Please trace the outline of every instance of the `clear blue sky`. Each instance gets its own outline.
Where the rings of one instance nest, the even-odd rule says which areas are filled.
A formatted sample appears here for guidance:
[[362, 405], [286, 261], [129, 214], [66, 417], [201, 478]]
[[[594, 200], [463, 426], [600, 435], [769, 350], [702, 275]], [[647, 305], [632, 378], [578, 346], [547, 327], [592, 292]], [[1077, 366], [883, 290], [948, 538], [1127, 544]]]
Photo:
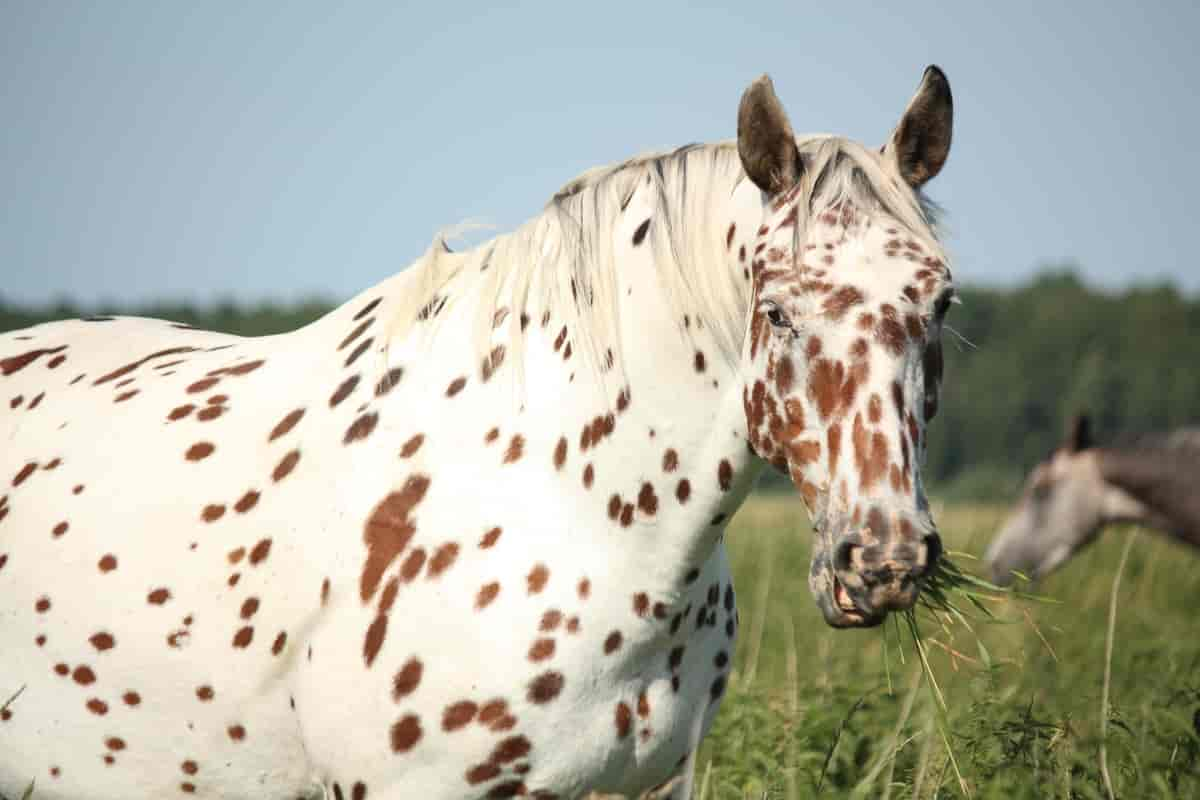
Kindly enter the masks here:
[[1200, 288], [1196, 215], [1200, 3], [1080, 3], [732, 3], [725, 11], [690, 2], [523, 3], [506, 10], [486, 3], [57, 2], [0, 0], [0, 298], [41, 303], [68, 296], [88, 306], [107, 301], [344, 298], [409, 264], [439, 228], [468, 219], [485, 219], [507, 230], [535, 213], [560, 185], [584, 169], [650, 149], [731, 137], [741, 89], [762, 71], [771, 74], [798, 131], [838, 133], [882, 144], [929, 62], [945, 68], [955, 93], [956, 127], [950, 162], [929, 190], [949, 211], [950, 244], [961, 280], [1002, 285], [1024, 280], [1044, 264], [1073, 259], [1090, 282], [1109, 287], [1169, 280], [1191, 292]]

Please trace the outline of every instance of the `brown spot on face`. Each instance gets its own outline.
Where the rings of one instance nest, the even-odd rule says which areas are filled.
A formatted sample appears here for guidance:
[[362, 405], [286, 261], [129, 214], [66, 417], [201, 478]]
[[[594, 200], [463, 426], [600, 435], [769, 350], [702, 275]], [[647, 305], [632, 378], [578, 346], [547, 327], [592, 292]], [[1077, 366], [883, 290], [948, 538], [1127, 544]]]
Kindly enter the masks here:
[[553, 458], [553, 462], [556, 469], [561, 469], [566, 461], [567, 451], [568, 445], [565, 437], [560, 437], [555, 449]]
[[273, 655], [279, 655], [283, 650], [286, 644], [287, 634], [285, 631], [281, 631], [277, 636], [273, 643], [271, 650]]
[[98, 565], [99, 570], [103, 573], [111, 572], [117, 568], [117, 560], [115, 556], [111, 554], [107, 554], [99, 560]]
[[195, 693], [198, 699], [203, 702], [207, 702], [212, 700], [215, 694], [211, 686], [204, 685], [197, 688]]
[[531, 595], [540, 593], [547, 583], [549, 576], [549, 570], [545, 565], [539, 563], [534, 566], [526, 577], [527, 583], [527, 592]]
[[132, 691], [127, 691], [122, 695], [123, 702], [130, 707], [135, 707], [141, 704], [141, 698], [138, 692]]
[[494, 427], [489, 430], [485, 436], [484, 440], [486, 444], [493, 443], [499, 436], [499, 429]]
[[239, 724], [236, 724], [227, 728], [227, 733], [231, 740], [238, 742], [245, 740], [246, 732], [245, 727]]
[[592, 464], [588, 463], [583, 471], [582, 482], [585, 489], [590, 489], [594, 481], [594, 469]]
[[115, 639], [110, 633], [104, 632], [100, 632], [90, 636], [89, 641], [97, 651], [103, 652], [112, 649], [115, 645]]
[[614, 630], [606, 637], [603, 648], [605, 654], [611, 654], [621, 647], [623, 637], [620, 631]]
[[[117, 395], [114, 399], [114, 403], [118, 403], [123, 402], [137, 395], [140, 390], [134, 389]], [[31, 403], [31, 409], [33, 406]]]
[[373, 596], [387, 568], [408, 544], [415, 531], [415, 524], [408, 518], [412, 510], [424, 497], [431, 480], [425, 475], [414, 475], [409, 477], [400, 491], [391, 493], [375, 507], [365, 526], [364, 540], [369, 550], [360, 581], [360, 595], [364, 604]]
[[123, 739], [116, 737], [109, 737], [105, 742], [107, 749], [114, 751], [120, 751], [126, 749], [126, 744]]
[[559, 695], [565, 683], [565, 679], [561, 672], [554, 671], [547, 671], [533, 679], [528, 685], [527, 698], [530, 702], [537, 704], [544, 704], [553, 700]]
[[73, 681], [82, 686], [90, 685], [96, 681], [96, 677], [94, 671], [89, 667], [85, 665], [81, 665], [76, 667], [72, 674]]
[[677, 485], [676, 490], [676, 496], [678, 501], [682, 504], [687, 502], [690, 496], [690, 482], [686, 479], [681, 479]]
[[373, 431], [377, 425], [378, 421], [378, 415], [375, 411], [360, 415], [347, 429], [343, 438], [343, 444], [349, 444], [367, 438]]
[[888, 464], [888, 449], [886, 437], [878, 431], [873, 434], [869, 433], [863, 422], [861, 414], [856, 414], [852, 434], [852, 440], [856, 465], [860, 479], [860, 488], [866, 490], [879, 480], [884, 477]]
[[232, 643], [235, 648], [243, 649], [249, 646], [253, 639], [254, 630], [252, 626], [244, 626], [236, 632]]
[[482, 586], [477, 594], [475, 604], [476, 609], [482, 609], [494, 601], [500, 590], [500, 586], [498, 582], [493, 581]]
[[472, 722], [477, 712], [477, 705], [470, 701], [460, 701], [449, 706], [443, 711], [442, 727], [445, 732], [452, 732], [462, 728]]
[[853, 286], [844, 286], [825, 298], [822, 305], [822, 313], [828, 319], [836, 322], [842, 319], [850, 308], [863, 302], [864, 298], [863, 293]]
[[633, 610], [636, 615], [640, 617], [646, 616], [649, 606], [649, 599], [647, 593], [636, 593], [633, 597]]
[[466, 381], [466, 377], [460, 377], [453, 380], [448, 386], [445, 393], [447, 397], [453, 397], [456, 395], [465, 387]]
[[198, 771], [198, 766], [196, 762], [191, 760], [187, 760], [182, 763], [181, 768], [184, 773], [190, 775], [195, 775]]
[[57, 538], [66, 533], [69, 528], [69, 523], [62, 521], [57, 524], [52, 530], [53, 537]]
[[86, 708], [91, 712], [97, 715], [105, 715], [108, 711], [108, 704], [97, 698], [90, 698], [86, 704]]
[[169, 590], [165, 588], [159, 588], [150, 592], [147, 597], [147, 602], [156, 605], [161, 605], [165, 604], [171, 595]]
[[422, 731], [419, 719], [415, 714], [407, 714], [391, 727], [391, 746], [394, 753], [404, 753], [409, 751], [417, 744], [421, 737]]
[[206, 522], [210, 523], [219, 520], [224, 514], [227, 508], [222, 504], [210, 504], [205, 506], [202, 512], [202, 519]]

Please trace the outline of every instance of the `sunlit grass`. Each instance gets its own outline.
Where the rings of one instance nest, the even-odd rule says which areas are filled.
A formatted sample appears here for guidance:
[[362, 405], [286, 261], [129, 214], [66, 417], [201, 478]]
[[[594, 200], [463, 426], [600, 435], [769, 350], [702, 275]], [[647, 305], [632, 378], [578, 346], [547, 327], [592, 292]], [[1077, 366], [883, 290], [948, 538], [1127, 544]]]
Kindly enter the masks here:
[[[811, 535], [806, 516], [792, 497], [754, 497], [733, 522], [728, 538], [743, 625], [729, 691], [713, 729], [697, 753], [697, 796], [709, 800], [807, 798], [1087, 798], [1104, 796], [1099, 769], [1100, 708], [1108, 602], [1123, 536], [1112, 531], [1036, 589], [1051, 600], [1012, 598], [971, 576], [980, 566], [975, 559], [999, 524], [1004, 509], [960, 506], [933, 509], [953, 567], [941, 572], [917, 613], [868, 631], [834, 631], [823, 624], [806, 583]], [[1130, 557], [1118, 601], [1108, 727], [1108, 761], [1118, 797], [1200, 797], [1200, 735], [1192, 720], [1200, 704], [1200, 638], [1193, 608], [1200, 595], [1200, 559], [1154, 534], [1141, 536]]]

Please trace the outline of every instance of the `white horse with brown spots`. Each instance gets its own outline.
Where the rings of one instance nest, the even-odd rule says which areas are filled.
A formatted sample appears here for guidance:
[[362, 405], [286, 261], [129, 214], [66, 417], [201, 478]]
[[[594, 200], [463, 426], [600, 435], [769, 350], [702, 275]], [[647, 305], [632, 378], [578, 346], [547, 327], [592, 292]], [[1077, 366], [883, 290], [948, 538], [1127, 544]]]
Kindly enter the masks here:
[[940, 327], [953, 289], [920, 187], [941, 169], [951, 142], [951, 96], [944, 74], [931, 67], [888, 143], [878, 151], [832, 136], [796, 138], [767, 78], [754, 81], [740, 101], [737, 142], [693, 146], [592, 171], [565, 187], [534, 220], [464, 254], [437, 242], [420, 261], [309, 326], [286, 335], [246, 339], [134, 318], [50, 323], [0, 337], [0, 442], [0, 698], [15, 695], [0, 724], [0, 793], [18, 797], [32, 779], [40, 798], [165, 798], [184, 794], [225, 798], [576, 798], [591, 790], [635, 794], [672, 780], [676, 799], [690, 794], [691, 756], [718, 709], [730, 668], [738, 617], [721, 533], [767, 463], [790, 474], [816, 525], [810, 588], [829, 625], [866, 626], [912, 604], [939, 549], [918, 469], [940, 385]]

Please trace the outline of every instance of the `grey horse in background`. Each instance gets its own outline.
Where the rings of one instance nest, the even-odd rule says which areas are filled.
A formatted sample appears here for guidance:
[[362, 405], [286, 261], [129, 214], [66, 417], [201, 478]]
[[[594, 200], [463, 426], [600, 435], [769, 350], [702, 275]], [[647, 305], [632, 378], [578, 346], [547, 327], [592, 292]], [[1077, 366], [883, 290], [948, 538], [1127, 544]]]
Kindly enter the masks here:
[[1124, 522], [1142, 524], [1200, 549], [1200, 427], [1180, 428], [1170, 432], [1147, 434], [1105, 447], [1093, 445], [1088, 415], [1079, 414], [1071, 421], [1065, 442], [1030, 472], [1019, 501], [984, 556], [994, 581], [1004, 586], [1012, 580], [1014, 570], [1037, 580], [1053, 571], [1095, 539], [1106, 525]]

